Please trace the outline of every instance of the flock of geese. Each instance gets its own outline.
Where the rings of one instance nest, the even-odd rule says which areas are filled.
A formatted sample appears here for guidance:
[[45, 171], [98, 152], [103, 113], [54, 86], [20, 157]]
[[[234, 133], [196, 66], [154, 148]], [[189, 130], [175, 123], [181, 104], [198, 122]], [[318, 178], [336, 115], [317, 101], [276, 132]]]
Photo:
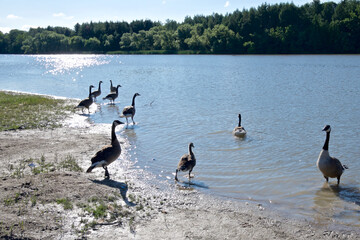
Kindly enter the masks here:
[[[337, 158], [329, 156], [329, 144], [331, 128], [330, 125], [326, 125], [323, 129], [326, 133], [326, 139], [317, 161], [317, 166], [328, 183], [329, 178], [337, 178], [337, 183], [339, 186], [341, 176], [348, 167], [344, 165]], [[109, 179], [110, 177], [107, 167], [119, 157], [121, 153], [121, 148], [115, 133], [115, 127], [124, 123], [118, 120], [114, 120], [112, 124], [111, 133], [111, 144], [105, 146], [94, 155], [91, 159], [91, 165], [86, 172], [89, 173], [95, 168], [102, 167], [105, 171], [105, 178]], [[195, 145], [191, 142], [188, 146], [188, 153], [183, 155], [180, 160], [176, 169], [175, 180], [178, 181], [178, 172], [188, 172], [188, 179], [192, 178], [191, 173], [196, 164], [196, 159], [192, 149]], [[99, 81], [98, 90], [92, 92], [93, 85], [89, 85], [89, 96], [78, 104], [75, 108], [82, 109], [83, 114], [86, 108], [90, 114], [89, 106], [101, 95], [101, 87], [102, 81]], [[135, 126], [134, 118], [135, 112], [135, 98], [141, 95], [138, 93], [134, 93], [131, 106], [127, 106], [124, 108], [120, 117], [125, 118], [128, 126], [128, 118], [130, 118]], [[109, 100], [110, 104], [114, 104], [115, 99], [118, 97], [118, 90], [121, 85], [113, 86], [112, 80], [110, 80], [110, 93], [102, 99]], [[232, 132], [233, 135], [240, 138], [245, 138], [247, 133], [245, 129], [241, 124], [241, 114], [238, 114], [238, 124]]]

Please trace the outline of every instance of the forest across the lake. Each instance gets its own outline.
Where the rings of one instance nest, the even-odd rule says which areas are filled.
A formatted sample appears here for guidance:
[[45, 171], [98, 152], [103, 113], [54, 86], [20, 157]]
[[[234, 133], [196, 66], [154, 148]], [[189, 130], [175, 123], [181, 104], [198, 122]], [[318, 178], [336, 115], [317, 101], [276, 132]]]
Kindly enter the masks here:
[[0, 54], [49, 54], [72, 53], [96, 53], [133, 54], [228, 54], [360, 54], [360, 0], [343, 0], [339, 3], [331, 2], [322, 3], [318, 0], [299, 6], [292, 3], [268, 4], [264, 3], [260, 7], [233, 11], [225, 15], [214, 13], [208, 16], [200, 15], [188, 16], [180, 23], [173, 20], [168, 20], [164, 23], [147, 19], [143, 20], [135, 20], [129, 23], [124, 21], [112, 22], [114, 21], [77, 23], [73, 29], [63, 27], [31, 28], [27, 31], [12, 30], [8, 33], [0, 33]]

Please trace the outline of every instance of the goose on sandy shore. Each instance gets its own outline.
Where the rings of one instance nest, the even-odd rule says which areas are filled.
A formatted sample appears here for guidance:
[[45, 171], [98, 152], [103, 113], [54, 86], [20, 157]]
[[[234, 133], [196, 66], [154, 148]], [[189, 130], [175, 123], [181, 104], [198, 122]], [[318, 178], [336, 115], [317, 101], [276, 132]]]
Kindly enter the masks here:
[[138, 93], [136, 93], [133, 95], [132, 104], [131, 106], [127, 106], [123, 109], [122, 114], [120, 117], [124, 117], [126, 118], [127, 126], [128, 124], [128, 119], [130, 116], [132, 120], [134, 125], [135, 125], [134, 119], [133, 119], [136, 112], [135, 105], [135, 98], [138, 96], [142, 96]]
[[107, 166], [113, 162], [120, 156], [121, 152], [121, 148], [115, 133], [115, 129], [117, 125], [124, 124], [122, 121], [114, 120], [112, 125], [111, 134], [111, 144], [105, 146], [93, 156], [91, 160], [92, 164], [87, 170], [88, 171], [85, 172], [90, 173], [94, 168], [101, 167], [105, 170], [105, 178], [109, 179], [110, 177], [107, 167]]
[[192, 148], [194, 147], [193, 143], [189, 143], [188, 150], [188, 154], [185, 154], [181, 157], [177, 167], [175, 176], [175, 180], [178, 181], [177, 175], [179, 171], [183, 171], [184, 172], [189, 171], [189, 180], [191, 177], [191, 173], [196, 164], [196, 159], [194, 153], [192, 152]]
[[91, 95], [94, 99], [95, 101], [97, 97], [101, 95], [101, 84], [104, 82], [100, 81], [98, 86], [98, 90], [95, 91], [91, 93]]
[[111, 82], [110, 87], [110, 92], [115, 92], [116, 91], [116, 87], [114, 86], [113, 85], [112, 80], [110, 80], [110, 84]]
[[95, 86], [91, 85], [89, 87], [89, 94], [88, 98], [83, 99], [75, 108], [79, 108], [82, 109], [83, 114], [84, 112], [85, 107], [87, 109], [88, 109], [89, 114], [90, 112], [89, 108], [90, 106], [93, 102], [93, 98], [91, 96], [91, 89]]
[[328, 151], [330, 136], [331, 129], [330, 125], [327, 125], [321, 130], [326, 132], [326, 139], [317, 161], [317, 166], [322, 173], [327, 182], [328, 182], [329, 178], [337, 178], [338, 182], [337, 180], [338, 186], [340, 183], [340, 178], [346, 168], [347, 169], [349, 168], [345, 165], [342, 165], [340, 161], [336, 158], [330, 156]]
[[234, 128], [233, 133], [234, 136], [242, 138], [245, 137], [247, 132], [246, 131], [244, 128], [244, 127], [241, 126], [241, 114], [238, 114], [239, 122], [238, 121], [238, 126]]
[[114, 100], [118, 97], [118, 88], [122, 86], [121, 85], [117, 85], [115, 92], [116, 93], [111, 93], [107, 95], [107, 96], [102, 99], [106, 100], [104, 99], [110, 100], [110, 103], [114, 104]]

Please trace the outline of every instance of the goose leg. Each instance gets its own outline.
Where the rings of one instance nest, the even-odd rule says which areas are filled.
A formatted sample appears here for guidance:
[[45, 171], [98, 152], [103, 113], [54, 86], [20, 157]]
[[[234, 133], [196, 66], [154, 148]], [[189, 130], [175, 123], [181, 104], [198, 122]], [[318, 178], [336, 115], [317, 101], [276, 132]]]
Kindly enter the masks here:
[[190, 175], [192, 171], [192, 170], [193, 169], [189, 170], [189, 181], [191, 179], [191, 175]]
[[329, 178], [325, 176], [324, 177], [326, 180], [327, 183], [329, 180]]
[[338, 176], [337, 179], [337, 183], [339, 186], [340, 182], [340, 177], [342, 176]]
[[107, 167], [103, 167], [105, 171], [105, 177], [106, 179], [110, 179], [110, 177]]
[[178, 169], [176, 169], [176, 171], [175, 180], [178, 181], [177, 175], [178, 173]]
[[131, 117], [133, 124], [134, 126], [135, 124], [135, 123], [133, 119], [133, 116], [131, 116]]

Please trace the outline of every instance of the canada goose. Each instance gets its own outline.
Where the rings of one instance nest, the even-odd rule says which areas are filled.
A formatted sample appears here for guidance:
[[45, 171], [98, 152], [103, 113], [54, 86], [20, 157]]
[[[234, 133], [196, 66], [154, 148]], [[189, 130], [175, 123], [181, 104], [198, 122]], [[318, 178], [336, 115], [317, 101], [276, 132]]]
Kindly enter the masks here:
[[89, 173], [95, 168], [100, 167], [104, 168], [105, 172], [105, 178], [109, 179], [110, 177], [109, 173], [107, 169], [107, 166], [113, 162], [120, 156], [121, 152], [121, 148], [115, 133], [115, 129], [117, 125], [124, 124], [124, 123], [118, 120], [114, 120], [112, 125], [111, 134], [111, 144], [105, 146], [93, 156], [91, 160], [92, 164], [87, 170], [86, 172]]
[[109, 102], [114, 104], [114, 100], [118, 97], [118, 88], [122, 86], [121, 85], [117, 85], [116, 90], [115, 88], [115, 93], [111, 93], [109, 94], [105, 97], [102, 99], [106, 99], [110, 100], [111, 101]]
[[88, 98], [83, 99], [75, 108], [81, 108], [83, 113], [84, 113], [84, 108], [87, 108], [89, 113], [90, 113], [89, 108], [90, 106], [93, 102], [93, 100], [91, 96], [91, 89], [95, 86], [91, 85], [89, 87], [89, 94]]
[[183, 171], [184, 172], [189, 171], [189, 178], [190, 180], [190, 175], [192, 171], [196, 164], [196, 160], [195, 156], [192, 151], [193, 146], [194, 147], [193, 143], [189, 143], [188, 152], [188, 154], [185, 154], [181, 157], [176, 170], [175, 180], [178, 181], [177, 175], [179, 171]]
[[241, 114], [238, 115], [239, 121], [238, 126], [234, 128], [233, 133], [234, 136], [239, 137], [245, 137], [247, 132], [246, 131], [244, 128], [244, 127], [241, 126]]
[[96, 101], [96, 97], [100, 96], [101, 94], [101, 84], [104, 82], [100, 81], [98, 86], [98, 90], [91, 93], [91, 95]]
[[135, 123], [133, 119], [134, 116], [136, 111], [135, 106], [135, 100], [136, 96], [142, 96], [138, 93], [136, 93], [133, 95], [132, 104], [131, 106], [127, 106], [123, 109], [121, 117], [125, 117], [126, 118], [127, 126], [128, 124], [128, 119], [130, 116], [132, 120], [134, 125], [135, 125]]
[[329, 178], [337, 178], [338, 182], [337, 180], [338, 186], [340, 182], [340, 178], [345, 169], [349, 169], [346, 165], [342, 165], [340, 161], [339, 160], [335, 158], [330, 156], [328, 151], [331, 128], [330, 125], [326, 125], [323, 129], [322, 131], [326, 131], [326, 139], [324, 144], [317, 161], [317, 166], [322, 173], [327, 182], [328, 182]]
[[113, 86], [112, 80], [110, 80], [111, 85], [110, 86], [110, 92], [115, 92], [116, 91], [116, 87]]

